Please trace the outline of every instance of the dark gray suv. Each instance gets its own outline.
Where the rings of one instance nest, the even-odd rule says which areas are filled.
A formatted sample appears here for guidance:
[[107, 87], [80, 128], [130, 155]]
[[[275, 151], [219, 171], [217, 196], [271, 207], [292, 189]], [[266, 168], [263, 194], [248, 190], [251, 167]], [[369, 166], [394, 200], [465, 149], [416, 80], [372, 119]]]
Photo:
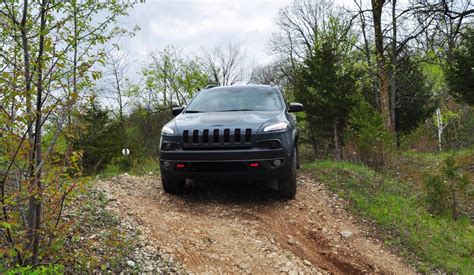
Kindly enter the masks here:
[[281, 197], [292, 198], [296, 195], [296, 170], [298, 166], [298, 131], [295, 118], [290, 112], [298, 112], [303, 110], [302, 103], [287, 103], [277, 87], [262, 85], [215, 87], [199, 91], [187, 106], [174, 108], [173, 113], [176, 117], [163, 127], [161, 135], [160, 168], [163, 187], [165, 192], [176, 194], [184, 192], [185, 180], [191, 178], [227, 180], [232, 179], [247, 180], [278, 180], [278, 189]]

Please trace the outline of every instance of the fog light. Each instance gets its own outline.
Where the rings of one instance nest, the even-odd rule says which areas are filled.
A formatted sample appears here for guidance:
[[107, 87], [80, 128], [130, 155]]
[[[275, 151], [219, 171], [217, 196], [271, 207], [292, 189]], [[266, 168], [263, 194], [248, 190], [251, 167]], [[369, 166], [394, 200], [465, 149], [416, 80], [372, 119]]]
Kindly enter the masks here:
[[282, 162], [280, 161], [282, 160], [274, 160], [273, 162], [274, 166], [280, 166]]
[[164, 161], [163, 164], [165, 167], [169, 167], [170, 166], [170, 162], [166, 161]]
[[161, 147], [161, 150], [164, 151], [172, 151], [179, 150], [179, 144], [174, 142], [164, 142]]

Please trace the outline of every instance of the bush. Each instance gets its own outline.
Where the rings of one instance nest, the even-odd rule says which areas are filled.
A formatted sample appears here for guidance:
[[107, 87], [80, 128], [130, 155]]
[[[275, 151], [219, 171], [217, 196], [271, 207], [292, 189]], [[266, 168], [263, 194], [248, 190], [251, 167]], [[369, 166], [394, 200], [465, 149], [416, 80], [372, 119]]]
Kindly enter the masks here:
[[438, 143], [436, 135], [435, 130], [431, 128], [424, 124], [422, 124], [416, 129], [408, 134], [401, 136], [401, 144], [399, 149], [402, 151], [408, 150], [412, 150], [418, 152], [434, 152], [438, 150]]
[[81, 164], [85, 174], [87, 175], [94, 174], [101, 171], [114, 157], [119, 156], [122, 148], [122, 141], [120, 140], [119, 127], [109, 117], [108, 111], [103, 109], [94, 101], [91, 102], [85, 112], [77, 117], [77, 133], [74, 135], [73, 144], [74, 149], [83, 152]]
[[346, 132], [347, 139], [346, 152], [346, 158], [352, 161], [365, 163], [367, 165], [374, 168], [380, 168], [384, 167], [388, 156], [392, 150], [394, 138], [386, 129], [381, 114], [376, 111], [364, 98], [360, 97], [355, 107], [352, 111], [349, 118], [349, 126]]
[[116, 157], [112, 160], [112, 164], [118, 167], [119, 171], [122, 172], [129, 172], [132, 166], [133, 160], [130, 156], [118, 156], [120, 157]]
[[461, 169], [454, 163], [454, 156], [450, 156], [445, 161], [445, 165], [443, 168], [441, 175], [427, 175], [425, 181], [425, 186], [427, 190], [426, 199], [430, 207], [430, 212], [437, 214], [443, 214], [450, 213], [453, 219], [458, 219], [460, 212], [460, 206], [464, 202], [474, 197], [474, 192], [468, 189], [470, 183], [467, 175], [461, 173]]
[[[17, 275], [21, 274], [38, 275], [46, 274], [50, 275], [57, 274], [63, 274], [64, 269], [62, 265], [46, 265], [48, 266], [30, 267], [32, 266], [18, 267], [14, 268], [6, 271], [5, 273], [9, 275], [13, 275], [13, 274]], [[0, 267], [0, 271], [2, 271], [1, 269]]]

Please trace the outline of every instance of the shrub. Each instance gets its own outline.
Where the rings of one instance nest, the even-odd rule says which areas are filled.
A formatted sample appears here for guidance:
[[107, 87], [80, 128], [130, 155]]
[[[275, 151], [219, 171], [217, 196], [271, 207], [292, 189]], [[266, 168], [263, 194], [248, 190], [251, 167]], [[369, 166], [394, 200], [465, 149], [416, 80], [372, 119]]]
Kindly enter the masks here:
[[386, 129], [381, 114], [376, 111], [364, 98], [360, 97], [355, 107], [352, 111], [349, 118], [349, 126], [346, 132], [347, 140], [346, 155], [350, 160], [364, 163], [369, 166], [375, 168], [380, 168], [384, 167], [388, 156], [393, 146], [393, 137]]
[[36, 275], [49, 274], [47, 275], [59, 274], [63, 274], [64, 269], [62, 265], [45, 265], [47, 266], [30, 267], [32, 266], [17, 267], [9, 270], [5, 272], [6, 274], [11, 275], [15, 274], [16, 275], [22, 274]]
[[433, 213], [438, 214], [450, 213], [455, 221], [460, 216], [460, 205], [465, 201], [474, 197], [474, 192], [470, 191], [469, 188], [470, 182], [467, 175], [463, 174], [460, 167], [455, 164], [454, 158], [451, 154], [446, 160], [441, 175], [427, 175], [425, 181], [425, 186], [427, 190], [426, 199], [430, 207], [430, 211]]

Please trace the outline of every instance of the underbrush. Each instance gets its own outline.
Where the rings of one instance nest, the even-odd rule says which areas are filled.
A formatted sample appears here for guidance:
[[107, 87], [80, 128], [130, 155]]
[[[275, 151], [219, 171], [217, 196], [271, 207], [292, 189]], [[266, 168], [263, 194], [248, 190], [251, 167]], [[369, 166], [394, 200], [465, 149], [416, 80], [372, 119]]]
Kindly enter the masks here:
[[98, 174], [102, 178], [106, 178], [116, 176], [122, 173], [128, 173], [134, 175], [159, 174], [159, 163], [158, 159], [150, 158], [129, 158], [121, 157], [116, 159], [106, 166], [105, 169]]
[[463, 216], [454, 221], [449, 215], [433, 215], [428, 210], [429, 206], [426, 199], [426, 195], [418, 190], [411, 184], [377, 172], [367, 167], [344, 162], [321, 161], [305, 165], [305, 170], [310, 171], [315, 179], [328, 185], [331, 190], [351, 203], [350, 209], [357, 215], [374, 221], [380, 228], [387, 242], [398, 247], [402, 253], [414, 253], [422, 262], [412, 262], [417, 266], [418, 270], [424, 272], [434, 269], [441, 269], [448, 272], [457, 272], [465, 274], [471, 273], [474, 268], [474, 227], [468, 217]]
[[92, 182], [86, 182], [75, 190], [65, 202], [63, 214], [58, 222], [60, 230], [58, 230], [54, 242], [54, 253], [43, 261], [43, 263], [55, 263], [50, 265], [42, 264], [34, 267], [28, 266], [14, 266], [9, 264], [8, 257], [15, 256], [0, 254], [2, 257], [7, 256], [7, 264], [3, 265], [4, 260], [0, 257], [0, 274], [48, 274], [79, 273], [102, 273], [108, 271], [118, 273], [125, 270], [132, 271], [126, 266], [126, 261], [133, 250], [138, 239], [139, 232], [123, 227], [119, 218], [107, 209], [108, 200], [103, 192], [94, 188]]
[[[424, 152], [406, 151], [400, 154], [394, 162], [390, 166], [385, 169], [391, 176], [405, 182], [412, 184], [414, 189], [417, 189], [417, 192], [427, 192], [426, 187], [427, 181], [431, 181], [436, 180], [444, 185], [450, 181], [446, 177], [447, 162], [451, 162], [455, 169], [457, 174], [466, 178], [469, 182], [469, 186], [460, 190], [456, 190], [456, 196], [460, 198], [465, 197], [465, 199], [457, 202], [458, 206], [462, 212], [474, 218], [474, 199], [468, 197], [474, 196], [474, 148], [462, 149], [464, 150], [436, 152]], [[446, 191], [450, 192], [451, 188], [448, 188]]]
[[138, 232], [129, 232], [124, 230], [121, 226], [120, 219], [107, 209], [108, 200], [103, 192], [96, 190], [94, 187], [90, 186], [75, 198], [73, 203], [69, 206], [64, 218], [68, 221], [73, 223], [72, 227], [64, 243], [66, 249], [61, 261], [67, 272], [79, 273], [88, 272], [121, 271], [126, 268], [125, 260], [133, 249], [134, 245], [137, 240]]

